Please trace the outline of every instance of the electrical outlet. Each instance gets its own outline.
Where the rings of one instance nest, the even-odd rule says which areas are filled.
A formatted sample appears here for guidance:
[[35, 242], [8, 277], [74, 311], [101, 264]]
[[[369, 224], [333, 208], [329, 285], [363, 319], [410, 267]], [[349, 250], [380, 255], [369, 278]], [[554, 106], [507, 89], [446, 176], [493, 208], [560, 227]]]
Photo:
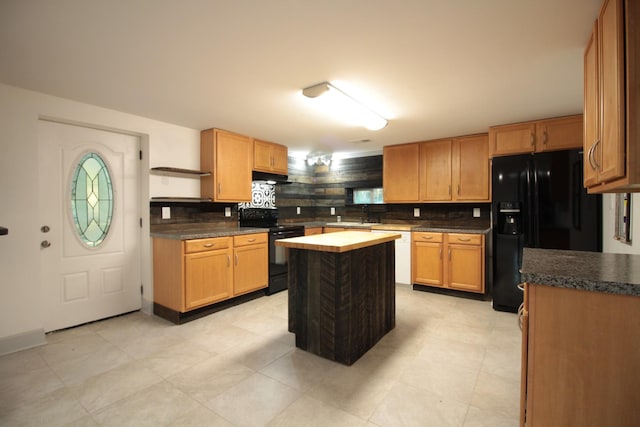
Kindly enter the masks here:
[[420, 208], [414, 208], [414, 212], [413, 213], [414, 217], [420, 217]]
[[225, 207], [225, 217], [231, 217], [231, 207]]
[[302, 208], [298, 207], [296, 209], [296, 214], [299, 215], [301, 214], [301, 209]]
[[473, 208], [473, 217], [477, 218], [480, 217], [480, 208]]
[[162, 219], [170, 219], [171, 217], [171, 212], [170, 207], [165, 207], [162, 207], [162, 216], [161, 214]]
[[335, 215], [335, 209], [336, 208], [332, 207], [330, 209], [330, 215]]

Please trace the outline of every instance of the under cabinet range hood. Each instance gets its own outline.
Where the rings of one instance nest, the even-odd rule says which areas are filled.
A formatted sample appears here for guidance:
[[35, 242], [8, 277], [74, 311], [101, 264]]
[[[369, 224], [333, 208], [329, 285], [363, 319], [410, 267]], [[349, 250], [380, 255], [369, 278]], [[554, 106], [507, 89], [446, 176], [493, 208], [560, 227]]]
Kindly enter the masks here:
[[280, 174], [270, 173], [256, 171], [252, 171], [252, 181], [256, 181], [263, 182], [270, 184], [290, 184], [293, 182], [288, 181], [288, 175], [284, 175]]

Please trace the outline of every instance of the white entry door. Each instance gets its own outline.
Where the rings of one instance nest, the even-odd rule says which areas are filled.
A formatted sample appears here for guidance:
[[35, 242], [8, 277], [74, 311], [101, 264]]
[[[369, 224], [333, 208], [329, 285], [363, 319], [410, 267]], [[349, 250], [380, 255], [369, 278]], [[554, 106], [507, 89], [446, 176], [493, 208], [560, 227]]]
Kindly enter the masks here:
[[141, 305], [139, 199], [138, 175], [140, 142], [138, 137], [105, 131], [41, 120], [39, 124], [39, 136], [41, 257], [40, 264], [44, 328], [46, 332], [70, 327], [139, 309]]

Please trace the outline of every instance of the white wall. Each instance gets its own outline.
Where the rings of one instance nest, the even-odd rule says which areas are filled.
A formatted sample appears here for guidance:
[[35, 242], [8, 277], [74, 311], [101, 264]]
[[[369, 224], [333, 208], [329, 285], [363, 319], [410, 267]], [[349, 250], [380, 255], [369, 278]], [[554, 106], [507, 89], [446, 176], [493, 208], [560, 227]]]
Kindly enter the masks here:
[[0, 236], [0, 354], [41, 343], [44, 339], [39, 277], [40, 231], [38, 208], [38, 150], [37, 125], [39, 117], [47, 117], [67, 121], [84, 123], [101, 128], [140, 135], [145, 158], [141, 166], [141, 215], [145, 221], [142, 231], [142, 274], [145, 291], [143, 298], [143, 308], [149, 309], [152, 299], [148, 201], [150, 196], [176, 196], [199, 197], [199, 180], [172, 179], [148, 174], [149, 166], [168, 166], [199, 169], [199, 131], [128, 114], [42, 94], [0, 84], [0, 225], [9, 228], [9, 235]]
[[616, 253], [640, 254], [640, 194], [632, 194], [631, 205], [631, 245], [623, 243], [614, 239], [615, 217], [615, 194], [607, 194], [603, 196], [603, 252]]

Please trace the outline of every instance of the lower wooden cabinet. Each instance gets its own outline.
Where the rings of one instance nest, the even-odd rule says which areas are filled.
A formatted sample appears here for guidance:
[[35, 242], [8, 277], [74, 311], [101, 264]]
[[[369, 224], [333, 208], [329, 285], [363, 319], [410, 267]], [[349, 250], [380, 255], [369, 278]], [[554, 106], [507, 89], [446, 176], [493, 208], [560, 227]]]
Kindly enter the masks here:
[[234, 236], [234, 269], [233, 292], [234, 296], [243, 294], [269, 286], [268, 285], [268, 262], [264, 262], [268, 259], [268, 237], [266, 233]]
[[323, 232], [323, 227], [312, 227], [308, 228], [305, 228], [304, 235], [306, 236], [311, 235], [322, 234]]
[[[230, 259], [231, 248], [227, 245], [225, 249], [211, 250], [186, 254], [184, 257], [185, 264], [184, 271], [185, 276], [184, 281], [184, 310], [188, 310], [217, 302], [231, 297], [233, 290], [233, 280]], [[222, 240], [229, 240], [227, 237]]]
[[523, 340], [520, 426], [640, 426], [640, 412], [637, 395], [640, 384], [640, 297], [536, 284], [525, 284], [523, 319]]
[[256, 233], [232, 237], [228, 236], [215, 238], [183, 240], [153, 238], [154, 302], [168, 309], [183, 313], [253, 291], [268, 287], [268, 233]]
[[444, 233], [428, 232], [412, 232], [412, 283], [417, 284], [478, 293], [484, 293], [485, 285], [484, 235], [478, 234]]

